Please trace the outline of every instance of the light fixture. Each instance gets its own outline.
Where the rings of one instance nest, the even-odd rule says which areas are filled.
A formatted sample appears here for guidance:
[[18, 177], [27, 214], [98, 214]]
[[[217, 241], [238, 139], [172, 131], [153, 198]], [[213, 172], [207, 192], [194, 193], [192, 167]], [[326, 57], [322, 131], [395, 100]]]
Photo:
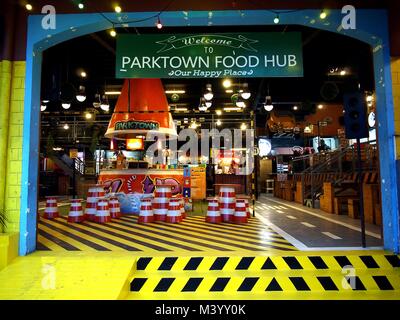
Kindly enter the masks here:
[[202, 105], [199, 107], [199, 111], [203, 112], [207, 111], [208, 108], [204, 105]]
[[236, 107], [226, 107], [222, 109], [225, 111], [238, 111], [242, 110], [242, 108]]
[[109, 33], [112, 37], [116, 37], [117, 36], [117, 32], [113, 29], [112, 28], [109, 32]]
[[182, 111], [186, 111], [189, 109], [185, 107], [181, 107], [179, 108], [177, 107], [173, 110], [175, 111], [179, 111], [177, 112]]
[[219, 126], [222, 124], [222, 121], [218, 119], [216, 122], [216, 125]]
[[251, 94], [248, 89], [248, 85], [249, 84], [245, 83], [243, 85], [244, 88], [242, 92], [241, 93], [241, 97], [246, 100], [250, 98]]
[[222, 84], [224, 88], [230, 88], [232, 84], [232, 81], [229, 79], [225, 79]]
[[64, 102], [61, 104], [64, 109], [69, 109], [71, 107], [71, 103]]
[[87, 77], [87, 73], [84, 71], [83, 70], [80, 74], [80, 75], [82, 78], [86, 78]]
[[274, 106], [272, 104], [272, 100], [271, 96], [266, 96], [265, 102], [264, 105], [264, 109], [269, 112], [273, 110]]
[[95, 108], [99, 108], [102, 102], [101, 101], [101, 97], [99, 93], [96, 93], [95, 95], [95, 99], [96, 99], [93, 103], [93, 107]]
[[29, 11], [31, 11], [33, 9], [32, 5], [28, 3], [28, 4], [25, 5], [25, 8]]
[[325, 18], [326, 20], [327, 14], [323, 9], [320, 14], [320, 19], [324, 20]]
[[247, 129], [247, 125], [244, 123], [242, 123], [240, 129], [242, 130], [246, 130]]
[[158, 15], [156, 25], [157, 29], [162, 29], [163, 25], [162, 24], [159, 16]]
[[93, 117], [91, 113], [87, 112], [85, 114], [85, 118], [89, 120], [93, 118], [91, 117]]
[[222, 111], [220, 110], [216, 110], [216, 114], [220, 116], [221, 114], [222, 116]]
[[166, 90], [165, 93], [168, 94], [184, 94], [187, 92], [184, 90]]
[[66, 123], [65, 125], [64, 123], [63, 129], [68, 130], [69, 129], [69, 125]]
[[346, 70], [341, 70], [340, 73], [341, 76], [345, 76], [347, 74]]
[[121, 91], [107, 91], [103, 94], [108, 95], [120, 95], [121, 93]]
[[232, 89], [228, 89], [224, 91], [227, 93], [233, 93], [233, 90]]
[[297, 109], [298, 111], [298, 106], [296, 105], [294, 105], [292, 109], [296, 111]]
[[206, 90], [204, 94], [204, 98], [208, 101], [212, 99], [213, 97], [212, 89], [212, 85], [211, 84], [207, 84], [206, 86]]
[[49, 100], [44, 100], [41, 102], [45, 104], [49, 103]]
[[40, 108], [42, 112], [46, 110], [47, 108], [48, 107], [44, 104], [41, 104], [41, 107]]
[[190, 126], [190, 128], [195, 129], [199, 126], [198, 125], [197, 123], [193, 121]]
[[117, 5], [117, 6], [114, 7], [115, 12], [117, 13], [121, 13], [122, 9], [121, 7]]
[[107, 111], [108, 112], [110, 107], [107, 96], [104, 95], [103, 98], [103, 102], [101, 102], [100, 107], [103, 111]]
[[77, 95], [76, 94], [76, 99], [80, 102], [84, 102], [86, 99], [85, 88], [84, 86], [80, 86], [79, 89], [79, 91]]
[[206, 107], [209, 108], [212, 106], [212, 101], [206, 101], [205, 104]]
[[84, 10], [84, 4], [83, 3], [79, 3], [78, 6], [78, 8], [82, 10], [83, 8]]
[[367, 103], [368, 102], [372, 102], [374, 99], [372, 95], [368, 95], [366, 98]]
[[318, 109], [321, 109], [319, 110], [323, 109], [324, 106], [321, 104], [319, 104], [318, 107]]
[[304, 128], [304, 133], [308, 133], [306, 134], [312, 133], [312, 130], [311, 125], [309, 125]]
[[246, 105], [243, 99], [239, 96], [236, 102], [236, 106], [243, 109], [244, 107], [245, 109]]
[[274, 23], [276, 24], [279, 24], [280, 20], [279, 15], [278, 13], [274, 19]]

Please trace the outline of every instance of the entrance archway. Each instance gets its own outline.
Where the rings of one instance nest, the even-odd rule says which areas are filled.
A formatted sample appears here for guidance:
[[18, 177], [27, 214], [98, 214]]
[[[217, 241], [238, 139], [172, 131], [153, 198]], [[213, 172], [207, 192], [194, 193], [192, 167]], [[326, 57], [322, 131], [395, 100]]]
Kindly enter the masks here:
[[[44, 50], [61, 42], [80, 36], [118, 26], [133, 27], [154, 27], [152, 19], [142, 21], [144, 17], [156, 16], [154, 12], [142, 12], [140, 13], [126, 13], [123, 21], [118, 22], [114, 14], [105, 14], [106, 18], [100, 14], [67, 14], [57, 15], [57, 29], [42, 29], [42, 15], [31, 16], [28, 23], [28, 31], [24, 117], [24, 134], [21, 188], [20, 242], [19, 255], [25, 255], [35, 250], [36, 245], [38, 164], [39, 142], [40, 86], [42, 55]], [[357, 10], [357, 28], [353, 30], [343, 30], [342, 23], [343, 16], [340, 10], [332, 10], [326, 20], [319, 20], [320, 10], [300, 10], [281, 15], [280, 24], [300, 25], [338, 33], [366, 42], [373, 48], [376, 101], [378, 113], [377, 117], [379, 129], [378, 133], [379, 145], [380, 161], [382, 192], [382, 200], [384, 248], [398, 253], [399, 223], [394, 142], [394, 120], [389, 47], [386, 12], [382, 10]], [[276, 13], [268, 11], [248, 11], [219, 11], [213, 12], [213, 26], [237, 25], [238, 21], [243, 25], [265, 25], [272, 24]], [[188, 20], [191, 26], [208, 26], [208, 12], [188, 12], [186, 16], [181, 12], [163, 12], [163, 22], [165, 26], [188, 26]]]

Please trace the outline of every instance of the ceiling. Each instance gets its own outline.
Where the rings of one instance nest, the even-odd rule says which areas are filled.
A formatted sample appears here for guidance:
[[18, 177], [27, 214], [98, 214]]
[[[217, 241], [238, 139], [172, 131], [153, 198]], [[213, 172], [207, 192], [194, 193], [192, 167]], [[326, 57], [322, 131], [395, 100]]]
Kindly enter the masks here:
[[[118, 29], [118, 33], [144, 34], [149, 33], [198, 33], [203, 32], [212, 33], [235, 32], [284, 32], [297, 31], [301, 32], [303, 41], [304, 78], [266, 78], [232, 79], [232, 82], [241, 86], [247, 83], [251, 93], [244, 114], [224, 112], [225, 125], [238, 125], [249, 118], [249, 110], [257, 111], [257, 127], [264, 128], [268, 114], [262, 106], [268, 91], [277, 112], [292, 113], [299, 122], [308, 114], [316, 112], [316, 104], [341, 104], [343, 91], [358, 86], [365, 91], [373, 91], [374, 85], [371, 48], [362, 42], [329, 32], [297, 26], [253, 26], [186, 28], [164, 28], [160, 30], [152, 28]], [[115, 54], [116, 40], [105, 31], [74, 39], [60, 44], [45, 51], [43, 56], [42, 79], [42, 100], [49, 100], [46, 111], [42, 113], [42, 139], [46, 138], [49, 131], [53, 130], [60, 141], [65, 141], [65, 135], [71, 135], [71, 130], [62, 130], [61, 125], [65, 122], [80, 121], [77, 126], [82, 138], [90, 134], [94, 124], [102, 130], [106, 128], [118, 95], [107, 95], [111, 108], [109, 113], [96, 109], [96, 121], [87, 121], [82, 114], [86, 111], [94, 112], [93, 105], [97, 93], [103, 95], [105, 91], [120, 91], [124, 80], [115, 78]], [[179, 100], [172, 100], [172, 94], [167, 95], [174, 119], [181, 120], [201, 117], [206, 122], [217, 118], [214, 110], [232, 106], [231, 93], [226, 93], [221, 79], [161, 79], [166, 89], [181, 89], [186, 92], [179, 95]], [[87, 98], [82, 104], [74, 99], [70, 109], [64, 110], [60, 105], [60, 92], [67, 93], [66, 82], [77, 89], [81, 85], [85, 86]], [[211, 84], [214, 95], [212, 106], [206, 114], [198, 111], [199, 101], [207, 84]], [[331, 68], [347, 69], [346, 77], [330, 73]], [[175, 107], [188, 108], [188, 112], [174, 112]], [[86, 79], [79, 76], [83, 70], [87, 73]], [[293, 111], [294, 104], [300, 107], [297, 111]], [[234, 86], [234, 90], [240, 87]]]

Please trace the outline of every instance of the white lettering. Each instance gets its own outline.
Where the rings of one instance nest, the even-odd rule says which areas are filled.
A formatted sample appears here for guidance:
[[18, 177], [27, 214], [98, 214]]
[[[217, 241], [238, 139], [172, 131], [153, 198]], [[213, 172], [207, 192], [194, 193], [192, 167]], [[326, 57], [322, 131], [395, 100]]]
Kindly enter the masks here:
[[352, 29], [355, 30], [356, 28], [356, 10], [354, 6], [350, 5], [347, 5], [342, 8], [342, 14], [346, 14], [345, 15], [342, 20], [342, 28], [346, 30]]
[[41, 24], [43, 29], [47, 30], [50, 29], [56, 29], [56, 10], [54, 6], [50, 5], [46, 5], [42, 7], [42, 11], [41, 12], [42, 14], [46, 14], [42, 19]]

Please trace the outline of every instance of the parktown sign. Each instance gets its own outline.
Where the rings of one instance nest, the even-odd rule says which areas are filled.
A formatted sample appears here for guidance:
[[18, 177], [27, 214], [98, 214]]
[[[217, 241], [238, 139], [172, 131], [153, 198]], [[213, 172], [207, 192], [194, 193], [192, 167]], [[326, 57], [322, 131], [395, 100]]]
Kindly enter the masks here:
[[181, 77], [194, 78], [214, 78], [230, 76], [241, 77], [303, 77], [303, 68], [301, 34], [296, 32], [288, 33], [261, 33], [190, 35], [120, 35], [117, 40], [117, 51], [116, 74], [117, 78], [177, 78]]

